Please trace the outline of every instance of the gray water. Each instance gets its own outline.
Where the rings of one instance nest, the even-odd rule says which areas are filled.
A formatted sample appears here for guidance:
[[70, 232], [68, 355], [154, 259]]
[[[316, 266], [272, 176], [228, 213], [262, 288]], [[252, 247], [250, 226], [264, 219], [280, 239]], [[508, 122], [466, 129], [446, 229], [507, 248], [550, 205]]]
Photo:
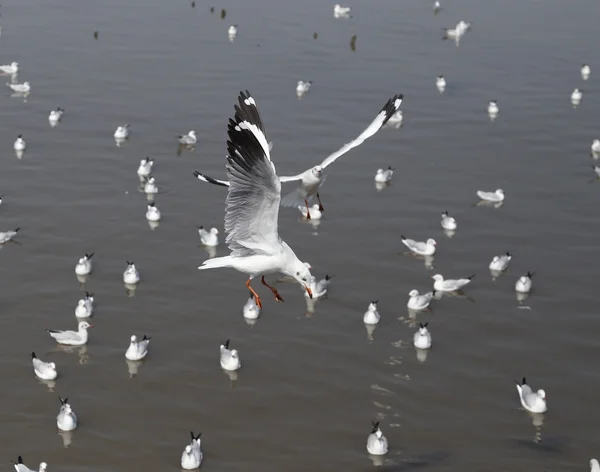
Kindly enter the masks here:
[[[593, 182], [589, 146], [599, 135], [599, 2], [449, 0], [435, 17], [429, 1], [354, 1], [352, 20], [335, 20], [329, 2], [225, 1], [210, 15], [209, 4], [150, 0], [88, 2], [8, 0], [1, 7], [0, 62], [20, 61], [19, 80], [33, 84], [26, 102], [4, 90], [0, 110], [2, 154], [0, 230], [22, 227], [17, 244], [6, 244], [0, 252], [2, 297], [0, 321], [1, 441], [5, 467], [21, 453], [31, 468], [44, 459], [53, 471], [176, 470], [191, 430], [203, 432], [204, 471], [372, 470], [365, 443], [372, 419], [380, 419], [391, 449], [383, 464], [391, 470], [587, 470], [589, 458], [599, 454], [595, 411], [600, 377], [596, 364], [600, 321], [596, 315], [599, 182]], [[328, 298], [308, 310], [300, 288], [290, 283], [278, 286], [286, 303], [277, 304], [257, 282], [266, 307], [256, 325], [249, 327], [240, 311], [248, 296], [243, 275], [229, 270], [199, 272], [196, 267], [209, 255], [199, 244], [196, 225], [223, 227], [225, 189], [197, 182], [193, 169], [224, 177], [226, 126], [239, 92], [247, 88], [258, 101], [279, 174], [300, 173], [358, 134], [393, 94], [404, 93], [404, 127], [382, 131], [331, 166], [321, 194], [326, 215], [316, 228], [299, 220], [293, 208], [280, 211], [280, 234], [317, 275], [335, 274]], [[429, 290], [436, 271], [450, 278], [477, 274], [463, 298], [443, 297], [427, 312], [410, 319], [405, 306], [410, 289]], [[45, 328], [74, 329], [74, 307], [85, 289], [95, 293], [97, 305], [88, 347], [58, 351]], [[152, 231], [145, 220], [146, 198], [138, 192], [137, 165], [146, 154], [154, 158], [162, 222]], [[513, 380], [523, 377], [548, 393], [549, 410], [541, 426], [520, 408]], [[132, 379], [123, 355], [131, 333], [152, 335], [151, 352]], [[421, 259], [404, 255], [400, 236], [438, 239], [433, 271]], [[68, 396], [82, 423], [69, 439], [56, 434], [57, 395]], [[240, 352], [243, 366], [234, 383], [218, 366], [219, 341], [228, 338]], [[30, 351], [57, 363], [60, 375], [52, 391], [32, 375]], [[423, 363], [410, 343], [417, 322], [428, 321], [434, 345]], [[475, 190], [501, 188], [508, 196], [502, 208], [476, 207]], [[95, 271], [83, 287], [74, 275], [75, 262], [85, 252], [95, 252]], [[463, 19], [474, 24], [459, 46], [441, 39], [441, 31]], [[135, 260], [143, 279], [132, 297], [121, 282], [126, 260]], [[533, 294], [521, 303], [515, 298], [514, 280], [528, 270], [535, 271]], [[176, 156], [176, 135], [195, 128], [200, 139], [196, 151]], [[487, 267], [493, 255], [514, 253], [509, 272], [493, 281]], [[361, 319], [370, 300], [378, 299], [382, 320], [373, 333], [367, 333]], [[393, 185], [378, 193], [372, 180], [377, 167], [395, 166]], [[439, 228], [440, 213], [447, 209], [460, 226], [451, 240]], [[115, 127], [131, 122], [131, 140], [117, 149], [112, 137]], [[315, 81], [311, 92], [298, 101], [293, 90], [298, 79]], [[16, 159], [11, 145], [20, 132], [29, 145], [22, 159]], [[47, 113], [59, 105], [67, 110], [60, 125], [52, 130]], [[490, 99], [497, 99], [501, 113], [492, 124], [485, 110]], [[574, 110], [569, 97], [575, 86], [584, 89], [583, 103]], [[445, 74], [448, 85], [443, 96], [434, 88], [436, 75]], [[592, 65], [591, 79], [584, 83], [578, 71], [584, 61]], [[239, 24], [239, 36], [231, 44], [226, 36], [229, 24]], [[350, 49], [351, 36], [357, 35], [356, 52]]]

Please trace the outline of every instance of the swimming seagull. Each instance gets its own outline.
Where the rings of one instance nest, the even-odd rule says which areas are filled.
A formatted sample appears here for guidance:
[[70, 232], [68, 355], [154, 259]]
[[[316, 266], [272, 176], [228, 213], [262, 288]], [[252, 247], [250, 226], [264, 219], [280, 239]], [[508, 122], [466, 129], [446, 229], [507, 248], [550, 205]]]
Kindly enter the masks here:
[[322, 217], [322, 213], [319, 208], [320, 208], [319, 204], [313, 204], [309, 209], [303, 205], [299, 205], [298, 208], [303, 218], [308, 220], [310, 216], [310, 220], [320, 220]]
[[56, 110], [52, 110], [49, 115], [49, 120], [51, 124], [55, 124], [59, 122], [64, 112], [64, 109], [60, 107], [59, 106]]
[[512, 257], [512, 255], [507, 251], [506, 254], [499, 256], [494, 256], [492, 260], [489, 265], [489, 269], [493, 271], [497, 271], [498, 272], [506, 270]]
[[153, 195], [154, 194], [158, 193], [158, 188], [156, 184], [155, 178], [151, 175], [150, 177], [146, 179], [144, 186], [144, 193]]
[[34, 372], [36, 376], [43, 380], [53, 380], [57, 378], [57, 373], [56, 366], [54, 362], [45, 362], [41, 360], [36, 356], [35, 352], [31, 353]]
[[220, 346], [220, 364], [223, 369], [227, 371], [235, 371], [241, 368], [241, 363], [239, 357], [238, 351], [235, 349], [229, 349], [229, 340], [223, 341]]
[[[367, 139], [377, 133], [399, 109], [403, 100], [403, 93], [393, 97], [386, 103], [378, 114], [368, 127], [356, 138], [343, 146], [337, 151], [325, 158], [322, 163], [311, 168], [297, 175], [279, 177], [279, 182], [286, 182], [299, 181], [297, 188], [281, 200], [281, 205], [288, 207], [297, 207], [304, 204], [307, 209], [307, 219], [310, 219], [309, 202], [315, 195], [318, 198], [320, 211], [324, 211], [319, 194], [319, 190], [326, 177], [323, 173], [323, 170], [349, 151], [363, 143]], [[229, 186], [229, 182], [215, 179], [207, 176], [196, 171], [194, 174], [199, 180], [221, 186]], [[270, 153], [266, 156], [270, 161]]]
[[218, 236], [219, 232], [217, 228], [211, 228], [210, 231], [205, 230], [203, 226], [199, 226], [198, 231], [201, 241], [204, 246], [213, 247], [217, 246], [219, 243]]
[[68, 398], [63, 399], [59, 397], [61, 404], [60, 410], [57, 416], [57, 425], [60, 430], [65, 431], [73, 431], [78, 425], [78, 421], [77, 416], [68, 402]]
[[433, 7], [434, 13], [436, 13], [441, 9], [441, 5], [439, 1], [440, 0], [436, 0], [434, 3]]
[[144, 178], [150, 176], [152, 172], [154, 161], [155, 160], [148, 158], [150, 157], [144, 157], [140, 162], [140, 164], [138, 168], [137, 173], [139, 177]]
[[19, 69], [19, 63], [17, 62], [12, 62], [11, 64], [7, 65], [0, 65], [0, 71], [4, 73], [5, 74], [11, 74], [9, 75], [17, 74]]
[[[312, 298], [316, 300], [324, 297], [327, 293], [328, 288], [330, 281], [333, 276], [326, 275], [323, 279], [317, 280], [315, 276], [311, 276], [309, 287], [311, 288], [312, 294]], [[305, 297], [310, 298], [307, 292], [305, 292]]]
[[94, 255], [94, 253], [87, 254], [87, 252], [84, 257], [80, 258], [75, 268], [75, 273], [78, 275], [89, 275], [92, 270], [92, 262], [91, 260]]
[[123, 140], [128, 138], [129, 134], [129, 124], [126, 124], [122, 126], [118, 126], [115, 132], [114, 133], [114, 138], [117, 140]]
[[460, 39], [465, 33], [469, 31], [471, 27], [471, 23], [462, 20], [458, 22], [454, 29], [450, 29], [446, 28], [444, 30], [444, 39], [454, 39], [458, 46]]
[[436, 274], [431, 277], [434, 281], [433, 287], [436, 292], [451, 292], [459, 290], [471, 282], [471, 280], [476, 276], [474, 274], [467, 278], [459, 279], [450, 279], [444, 280], [444, 277], [440, 274]]
[[123, 274], [123, 280], [125, 284], [132, 285], [139, 283], [140, 278], [139, 274], [133, 261], [126, 261], [127, 267]]
[[590, 461], [590, 465], [591, 471], [589, 472], [600, 472], [600, 464], [597, 459], [593, 458]]
[[14, 150], [17, 151], [24, 151], [26, 148], [26, 144], [24, 140], [23, 141], [22, 136], [20, 133], [14, 143]]
[[334, 6], [334, 10], [333, 10], [335, 18], [342, 17], [347, 17], [349, 16], [351, 11], [351, 7], [345, 6], [343, 6], [339, 4], [335, 4]]
[[148, 221], [155, 222], [159, 221], [161, 218], [161, 214], [158, 208], [156, 207], [154, 202], [149, 202], [147, 206], [146, 218]]
[[378, 301], [372, 301], [369, 305], [367, 311], [364, 313], [363, 320], [364, 323], [370, 325], [375, 325], [379, 323], [380, 319], [380, 315], [377, 309], [377, 305]]
[[446, 86], [446, 82], [444, 77], [445, 76], [441, 75], [436, 78], [436, 86], [439, 92], [442, 93], [444, 92]]
[[379, 422], [372, 421], [372, 429], [367, 439], [367, 450], [369, 454], [374, 455], [383, 455], [387, 454], [388, 450], [388, 442], [386, 438], [379, 427]]
[[300, 97], [304, 95], [305, 93], [309, 91], [312, 84], [312, 81], [304, 81], [300, 80], [297, 84], [296, 91], [297, 96]]
[[591, 73], [591, 69], [589, 65], [585, 64], [583, 64], [581, 68], [581, 75], [583, 79], [584, 80], [588, 80], [589, 77]]
[[486, 191], [477, 190], [476, 195], [482, 200], [490, 202], [495, 202], [495, 203], [504, 201], [505, 197], [503, 189], [498, 189], [490, 193]]
[[[14, 467], [17, 472], [37, 472], [32, 469], [30, 469], [26, 466], [24, 465], [23, 460], [21, 456], [18, 456], [18, 458], [17, 462], [14, 462]], [[45, 462], [41, 462], [39, 466], [39, 472], [46, 472], [47, 468], [47, 463]]]
[[231, 42], [236, 36], [238, 31], [238, 25], [231, 25], [228, 29], [228, 35]]
[[85, 298], [79, 300], [77, 306], [75, 310], [75, 316], [78, 318], [88, 318], [92, 316], [93, 312], [93, 307], [94, 299], [93, 294], [89, 293], [90, 292], [85, 292]]
[[414, 335], [413, 339], [413, 343], [416, 348], [421, 349], [429, 349], [432, 344], [432, 340], [431, 335], [427, 328], [428, 322], [424, 324], [419, 323], [420, 328]]
[[226, 241], [231, 251], [230, 256], [213, 258], [203, 262], [199, 270], [223, 267], [233, 268], [249, 275], [246, 286], [254, 295], [258, 306], [263, 307], [259, 296], [250, 285], [253, 278], [262, 275], [261, 282], [271, 290], [277, 301], [283, 301], [277, 290], [266, 283], [264, 275], [279, 272], [293, 277], [311, 296], [311, 290], [308, 284], [311, 274], [306, 265], [298, 259], [294, 252], [278, 235], [278, 219], [281, 185], [271, 158], [263, 124], [255, 101], [249, 93], [240, 92], [239, 100], [234, 119], [230, 119], [228, 127], [228, 153], [226, 169], [230, 182], [226, 204], [225, 229], [228, 234]]
[[444, 229], [449, 231], [453, 231], [457, 229], [457, 223], [455, 219], [449, 215], [447, 211], [444, 211], [441, 216], [441, 227]]
[[600, 154], [600, 139], [594, 139], [592, 144], [591, 146], [591, 150], [593, 154]]
[[405, 236], [401, 235], [401, 238], [404, 245], [412, 252], [419, 255], [428, 256], [433, 255], [436, 251], [436, 247], [437, 243], [434, 239], [430, 238], [425, 242], [416, 241], [411, 239], [406, 238]]
[[4, 232], [0, 232], [0, 244], [4, 244], [10, 241], [17, 235], [20, 230], [20, 228], [16, 228], [15, 230], [11, 231]]
[[88, 340], [88, 329], [94, 326], [85, 321], [80, 321], [78, 324], [78, 331], [62, 330], [46, 330], [59, 344], [77, 346], [85, 345]]
[[130, 339], [130, 344], [125, 354], [126, 359], [133, 361], [137, 361], [141, 360], [145, 358], [148, 352], [148, 348], [151, 337], [144, 335], [142, 340], [138, 341], [136, 336], [132, 335]]
[[197, 142], [196, 132], [194, 130], [190, 130], [186, 135], [178, 135], [179, 143], [188, 146], [192, 146], [196, 144]]
[[390, 165], [386, 170], [380, 169], [377, 170], [375, 177], [375, 182], [380, 183], [387, 183], [391, 182], [394, 170]]
[[592, 167], [598, 178], [600, 178], [600, 167], [593, 165], [592, 166]]
[[571, 95], [571, 101], [573, 106], [578, 106], [582, 99], [582, 93], [583, 91], [577, 88], [575, 88]]
[[7, 83], [6, 85], [10, 88], [15, 92], [20, 93], [29, 93], [31, 89], [30, 83], [26, 81], [27, 82], [25, 82], [21, 84], [15, 84]]
[[197, 435], [190, 431], [191, 437], [191, 443], [187, 445], [182, 455], [181, 460], [181, 467], [186, 470], [193, 470], [199, 468], [203, 459], [203, 454], [201, 450], [201, 438], [202, 432]]
[[496, 116], [499, 112], [499, 108], [497, 104], [497, 100], [491, 100], [488, 105], [488, 114], [489, 114], [491, 118], [495, 118]]
[[408, 294], [410, 298], [407, 303], [407, 307], [411, 310], [417, 311], [426, 309], [430, 304], [435, 294], [435, 290], [424, 294], [420, 294], [416, 289], [412, 289]]
[[533, 391], [526, 381], [524, 376], [520, 385], [517, 381], [516, 385], [523, 408], [532, 413], [543, 413], [547, 411], [546, 396], [545, 391], [541, 389], [536, 392]]
[[250, 296], [243, 308], [243, 316], [247, 319], [254, 320], [258, 318], [260, 314], [260, 309], [256, 303], [254, 297], [254, 295], [250, 292]]
[[530, 272], [528, 271], [526, 275], [520, 277], [517, 281], [515, 285], [515, 290], [520, 293], [529, 293], [532, 288], [532, 278], [535, 272]]

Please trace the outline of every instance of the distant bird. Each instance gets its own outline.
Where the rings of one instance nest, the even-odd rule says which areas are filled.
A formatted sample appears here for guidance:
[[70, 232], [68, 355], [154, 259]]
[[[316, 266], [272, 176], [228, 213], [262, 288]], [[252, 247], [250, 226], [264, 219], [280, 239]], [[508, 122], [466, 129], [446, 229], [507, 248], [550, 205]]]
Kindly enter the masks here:
[[125, 356], [128, 360], [134, 361], [138, 361], [144, 359], [148, 353], [148, 348], [151, 338], [144, 335], [142, 340], [138, 341], [136, 336], [132, 335], [130, 339], [130, 345], [126, 351]]
[[21, 133], [17, 138], [15, 142], [14, 141], [14, 146], [13, 146], [15, 151], [24, 151], [26, 148], [26, 143], [23, 139]]
[[85, 292], [85, 298], [80, 299], [77, 306], [75, 310], [75, 316], [78, 318], [88, 318], [92, 316], [93, 312], [93, 307], [94, 299], [93, 294], [89, 293], [90, 292]]
[[75, 268], [75, 273], [78, 275], [89, 275], [92, 270], [92, 262], [91, 260], [94, 255], [94, 253], [87, 254], [87, 252], [84, 257], [80, 258]]
[[223, 341], [220, 346], [220, 364], [223, 369], [227, 371], [235, 371], [241, 368], [241, 363], [239, 357], [238, 351], [235, 349], [229, 349], [229, 340]]
[[433, 238], [429, 238], [426, 242], [414, 241], [416, 240], [406, 238], [405, 236], [401, 235], [402, 242], [410, 251], [418, 255], [427, 256], [433, 255], [436, 251], [436, 247], [437, 243]]
[[213, 14], [215, 10], [215, 8], [211, 6], [210, 9], [210, 13]]
[[444, 229], [449, 231], [453, 231], [457, 229], [457, 223], [455, 219], [449, 215], [447, 211], [444, 211], [441, 216], [441, 227]]
[[196, 4], [195, 1], [192, 1], [191, 3], [191, 7], [194, 8], [195, 8]]
[[370, 325], [375, 325], [379, 323], [380, 319], [380, 315], [377, 308], [378, 301], [372, 301], [369, 305], [367, 311], [364, 313], [363, 320], [364, 323]]
[[446, 87], [446, 81], [443, 75], [441, 75], [436, 78], [436, 86], [440, 93], [442, 94]]
[[471, 27], [471, 23], [462, 20], [452, 29], [444, 28], [444, 39], [454, 39], [458, 45], [460, 39], [465, 33], [469, 31]]
[[444, 280], [444, 277], [440, 274], [436, 274], [431, 277], [434, 281], [433, 289], [437, 292], [451, 292], [456, 291], [461, 289], [465, 286], [470, 283], [475, 276], [474, 274], [467, 278], [459, 279], [450, 279]]
[[29, 82], [25, 82], [21, 84], [15, 84], [7, 83], [6, 85], [10, 88], [15, 92], [22, 93], [28, 93], [31, 91], [31, 87]]
[[80, 321], [78, 324], [78, 331], [62, 330], [46, 330], [50, 335], [53, 338], [60, 344], [67, 345], [78, 346], [85, 345], [88, 340], [88, 332], [87, 330], [94, 326], [85, 321]]
[[494, 256], [492, 260], [489, 265], [489, 269], [493, 271], [497, 271], [498, 272], [506, 270], [512, 257], [512, 255], [507, 251], [506, 254], [498, 256]]
[[129, 134], [129, 124], [126, 124], [122, 126], [118, 126], [115, 132], [114, 133], [114, 138], [118, 140], [123, 140], [128, 138]]
[[158, 193], [158, 187], [157, 187], [155, 178], [151, 175], [150, 177], [146, 179], [144, 186], [144, 193], [149, 194], [154, 194]]
[[523, 293], [529, 293], [532, 289], [532, 278], [535, 272], [530, 272], [528, 271], [526, 275], [520, 277], [515, 284], [515, 288], [516, 292]]
[[200, 439], [202, 432], [197, 435], [190, 431], [191, 435], [191, 443], [187, 445], [182, 455], [181, 460], [181, 467], [185, 470], [191, 470], [198, 469], [202, 462], [203, 458], [203, 454], [201, 450], [201, 439]]
[[486, 191], [477, 190], [476, 195], [482, 200], [492, 202], [500, 202], [504, 201], [505, 197], [503, 189], [498, 189], [490, 193]]
[[316, 33], [313, 33], [313, 39], [315, 39], [315, 41], [318, 37], [318, 33], [314, 32]]
[[592, 144], [591, 146], [591, 150], [593, 154], [600, 154], [600, 139], [594, 139]]
[[387, 454], [388, 450], [388, 442], [386, 438], [379, 427], [380, 422], [376, 422], [372, 422], [373, 427], [367, 439], [367, 450], [369, 454], [377, 456]]
[[94, 39], [98, 40], [96, 39], [98, 39], [98, 35], [99, 35], [98, 31], [94, 31]]
[[437, 0], [434, 2], [433, 9], [434, 13], [436, 13], [441, 9], [441, 5], [439, 1]]
[[58, 428], [62, 431], [71, 431], [77, 428], [78, 424], [78, 420], [77, 416], [68, 402], [68, 398], [63, 399], [59, 397], [61, 404], [60, 410], [57, 416], [57, 424]]
[[260, 309], [256, 303], [254, 296], [251, 292], [250, 296], [243, 308], [243, 316], [247, 319], [254, 320], [258, 318], [260, 314]]
[[11, 64], [7, 65], [0, 65], [0, 71], [4, 73], [4, 74], [8, 74], [12, 75], [13, 74], [17, 74], [19, 69], [19, 63], [17, 62], [12, 62]]
[[[592, 165], [592, 167], [598, 178], [600, 178], [600, 167], [596, 166], [597, 165]], [[1, 200], [0, 198], [0, 202], [1, 204]]]
[[334, 16], [337, 17], [349, 16], [351, 12], [351, 7], [345, 6], [343, 6], [339, 4], [335, 4], [334, 7]]
[[238, 31], [238, 25], [231, 25], [228, 29], [228, 34], [230, 38], [232, 38], [236, 36]]
[[161, 217], [161, 214], [158, 208], [156, 207], [154, 202], [149, 202], [147, 206], [146, 219], [149, 221], [155, 222], [160, 221]]
[[45, 362], [41, 360], [36, 356], [35, 352], [31, 353], [34, 372], [36, 376], [43, 380], [53, 380], [57, 378], [57, 373], [56, 364], [53, 362]]
[[298, 206], [298, 209], [304, 219], [309, 219], [313, 221], [317, 221], [321, 219], [323, 214], [320, 210], [319, 204], [313, 204], [312, 207], [308, 208], [302, 205]]
[[577, 88], [575, 88], [571, 95], [571, 101], [574, 106], [576, 106], [581, 102], [582, 98], [582, 93], [583, 91]]
[[499, 108], [497, 104], [497, 100], [491, 100], [488, 105], [488, 113], [490, 116], [494, 116], [498, 114], [499, 112]]
[[583, 79], [584, 80], [588, 80], [589, 77], [591, 73], [591, 69], [589, 65], [585, 64], [583, 64], [581, 68], [581, 75]]
[[387, 183], [391, 182], [394, 171], [394, 170], [390, 165], [386, 170], [382, 169], [381, 168], [377, 170], [375, 177], [375, 182], [380, 183]]
[[[17, 472], [38, 472], [31, 469], [24, 465], [23, 460], [21, 456], [19, 456], [17, 462], [14, 463], [14, 467]], [[39, 472], [46, 472], [47, 470], [47, 463], [45, 462], [41, 462], [39, 466]]]
[[219, 232], [217, 228], [211, 228], [210, 231], [206, 231], [203, 226], [199, 226], [198, 231], [201, 241], [204, 246], [213, 247], [217, 246], [219, 243], [218, 236]]
[[356, 51], [356, 45], [357, 35], [353, 35], [351, 38], [350, 43], [350, 47], [352, 51]]
[[123, 274], [123, 279], [124, 283], [129, 285], [133, 285], [138, 283], [140, 279], [139, 273], [133, 261], [126, 261], [127, 267]]
[[12, 231], [0, 232], [0, 245], [6, 243], [10, 241], [17, 235], [20, 230], [20, 228], [14, 228], [16, 229]]
[[52, 122], [56, 123], [60, 121], [64, 112], [64, 109], [60, 107], [59, 106], [56, 110], [52, 110], [49, 115], [49, 121]]
[[517, 381], [516, 386], [522, 406], [528, 411], [534, 413], [545, 413], [547, 410], [546, 395], [545, 391], [541, 389], [536, 392], [533, 391], [526, 381], [524, 376], [520, 385]]
[[408, 294], [410, 298], [407, 303], [407, 307], [411, 310], [416, 310], [414, 311], [423, 310], [428, 308], [435, 294], [435, 290], [424, 294], [420, 294], [416, 289], [412, 289]]
[[312, 84], [312, 81], [303, 81], [301, 80], [297, 82], [296, 92], [298, 96], [302, 96], [303, 95], [309, 91]]
[[194, 130], [190, 130], [186, 135], [178, 135], [179, 143], [188, 146], [192, 146], [196, 144], [197, 142], [196, 132]]
[[432, 340], [431, 335], [427, 328], [428, 322], [424, 324], [419, 323], [419, 330], [414, 334], [413, 339], [413, 343], [416, 348], [421, 349], [429, 349], [432, 344]]
[[138, 176], [144, 178], [150, 176], [152, 172], [154, 161], [155, 160], [148, 158], [150, 157], [144, 157], [140, 162], [140, 164], [137, 171]]

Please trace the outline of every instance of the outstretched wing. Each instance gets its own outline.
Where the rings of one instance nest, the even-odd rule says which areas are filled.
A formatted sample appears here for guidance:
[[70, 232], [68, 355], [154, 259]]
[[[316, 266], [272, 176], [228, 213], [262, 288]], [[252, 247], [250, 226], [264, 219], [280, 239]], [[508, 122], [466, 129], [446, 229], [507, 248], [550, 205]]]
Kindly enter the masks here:
[[403, 94], [399, 94], [391, 98], [383, 107], [371, 124], [356, 138], [352, 141], [346, 144], [337, 151], [330, 155], [321, 163], [321, 167], [325, 168], [334, 162], [341, 156], [361, 144], [367, 139], [377, 133], [399, 109], [403, 100]]
[[278, 219], [281, 185], [270, 157], [269, 147], [260, 115], [255, 102], [248, 91], [239, 93], [239, 106], [235, 106], [236, 113], [234, 119], [230, 119], [228, 127], [228, 154], [226, 167], [230, 185], [226, 202], [225, 229], [228, 234], [226, 242], [232, 252], [232, 256], [241, 256], [255, 254], [269, 254], [280, 245], [278, 233]]
[[220, 186], [224, 186], [229, 187], [230, 183], [226, 181], [215, 179], [211, 177], [201, 173], [197, 171], [194, 171], [194, 175], [198, 180]]

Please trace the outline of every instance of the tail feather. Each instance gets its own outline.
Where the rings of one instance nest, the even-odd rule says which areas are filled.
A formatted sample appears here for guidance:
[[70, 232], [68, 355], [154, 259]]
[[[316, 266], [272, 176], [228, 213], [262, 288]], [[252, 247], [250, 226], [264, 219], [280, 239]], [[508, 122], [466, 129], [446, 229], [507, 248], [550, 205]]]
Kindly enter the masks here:
[[226, 256], [222, 257], [218, 257], [209, 259], [204, 261], [201, 266], [198, 267], [199, 270], [203, 270], [215, 268], [226, 267], [231, 267], [231, 256]]

